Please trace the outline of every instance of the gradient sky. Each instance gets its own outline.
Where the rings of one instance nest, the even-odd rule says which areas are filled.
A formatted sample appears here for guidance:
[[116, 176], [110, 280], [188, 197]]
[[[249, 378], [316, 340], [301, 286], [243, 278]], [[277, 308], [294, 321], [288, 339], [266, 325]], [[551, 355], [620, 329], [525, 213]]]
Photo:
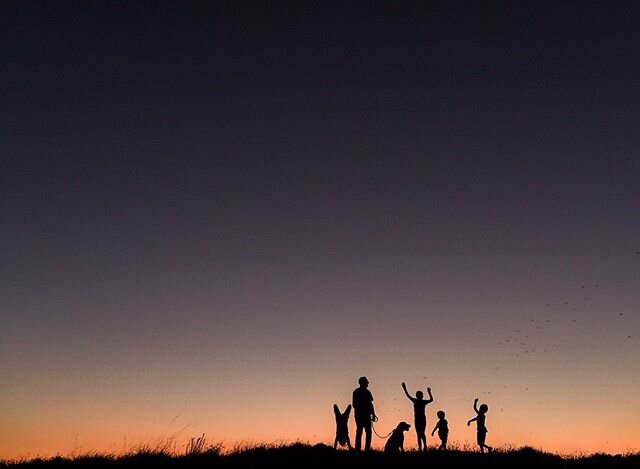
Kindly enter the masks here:
[[553, 451], [622, 451], [640, 448], [640, 44], [638, 2], [307, 2], [7, 2], [0, 7], [0, 248], [0, 458], [100, 450], [115, 451], [179, 432], [179, 440], [204, 433], [213, 441], [334, 441], [333, 402], [345, 407], [360, 375], [369, 377], [382, 432], [413, 416], [399, 383], [406, 381], [411, 391], [431, 385], [436, 401], [428, 409], [429, 431], [440, 408], [447, 412], [452, 440], [474, 442], [474, 428], [466, 428], [474, 396], [488, 404], [489, 444], [531, 445]]

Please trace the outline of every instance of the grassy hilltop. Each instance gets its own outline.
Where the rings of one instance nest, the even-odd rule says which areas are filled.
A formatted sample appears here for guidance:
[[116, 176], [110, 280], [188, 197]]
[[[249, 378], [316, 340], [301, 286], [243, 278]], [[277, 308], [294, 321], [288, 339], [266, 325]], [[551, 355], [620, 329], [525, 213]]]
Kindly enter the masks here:
[[150, 467], [159, 468], [242, 468], [246, 467], [309, 468], [394, 468], [398, 467], [413, 468], [467, 467], [472, 468], [579, 468], [614, 467], [635, 468], [640, 467], [640, 454], [618, 455], [599, 455], [563, 457], [526, 448], [507, 451], [497, 451], [492, 454], [482, 454], [465, 451], [438, 452], [434, 450], [425, 455], [413, 451], [391, 457], [378, 451], [367, 453], [355, 453], [347, 451], [336, 451], [325, 445], [311, 445], [297, 443], [283, 446], [256, 446], [223, 453], [220, 446], [203, 447], [192, 450], [190, 454], [176, 455], [167, 451], [141, 450], [123, 456], [92, 454], [70, 458], [56, 457], [48, 459], [36, 459], [21, 461], [0, 462], [1, 469], [61, 468], [76, 468], [133, 469]]

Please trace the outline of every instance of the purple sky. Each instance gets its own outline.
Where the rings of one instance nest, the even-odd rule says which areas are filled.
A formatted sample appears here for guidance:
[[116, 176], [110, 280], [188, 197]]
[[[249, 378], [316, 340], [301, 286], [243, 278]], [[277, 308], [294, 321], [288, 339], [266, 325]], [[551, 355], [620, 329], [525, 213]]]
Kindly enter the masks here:
[[459, 3], [375, 2], [273, 4], [265, 2], [186, 5], [166, 2], [87, 4], [83, 2], [10, 2], [2, 6], [0, 184], [0, 316], [1, 394], [9, 415], [0, 424], [0, 457], [72, 450], [78, 437], [85, 448], [120, 450], [123, 438], [144, 440], [166, 435], [182, 425], [225, 441], [293, 439], [331, 440], [333, 402], [345, 406], [360, 374], [369, 376], [385, 430], [412, 413], [398, 384], [433, 387], [436, 400], [428, 414], [431, 423], [440, 407], [448, 411], [455, 441], [474, 441], [464, 424], [476, 395], [490, 404], [488, 425], [497, 444], [533, 444], [560, 451], [587, 450], [620, 451], [637, 446], [640, 333], [640, 128], [638, 6], [622, 2]]

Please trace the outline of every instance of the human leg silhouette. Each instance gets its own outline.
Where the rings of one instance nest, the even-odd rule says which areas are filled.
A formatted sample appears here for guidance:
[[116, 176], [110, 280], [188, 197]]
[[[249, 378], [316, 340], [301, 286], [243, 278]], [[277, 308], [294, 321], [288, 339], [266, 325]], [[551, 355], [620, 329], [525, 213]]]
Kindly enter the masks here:
[[418, 435], [419, 447], [419, 449], [423, 451], [427, 451], [427, 447], [426, 436], [424, 432], [422, 432], [422, 433]]
[[417, 438], [418, 448], [419, 451], [427, 451], [426, 434], [425, 435], [426, 428], [426, 419], [420, 419], [416, 418], [414, 421]]
[[371, 418], [367, 416], [356, 418], [356, 437], [355, 448], [358, 452], [361, 448], [362, 436], [363, 430], [365, 434], [365, 451], [369, 451], [371, 447], [372, 431]]
[[477, 436], [478, 436], [477, 441], [478, 444], [482, 453], [484, 453], [485, 448], [487, 449], [490, 454], [493, 450], [493, 447], [486, 445], [486, 430], [480, 430], [482, 431], [478, 431]]
[[365, 435], [365, 451], [369, 451], [371, 449], [372, 431], [372, 427], [371, 422], [369, 419], [366, 425], [364, 425]]
[[448, 435], [444, 434], [440, 434], [439, 436], [441, 441], [441, 445], [439, 447], [440, 450], [446, 450]]

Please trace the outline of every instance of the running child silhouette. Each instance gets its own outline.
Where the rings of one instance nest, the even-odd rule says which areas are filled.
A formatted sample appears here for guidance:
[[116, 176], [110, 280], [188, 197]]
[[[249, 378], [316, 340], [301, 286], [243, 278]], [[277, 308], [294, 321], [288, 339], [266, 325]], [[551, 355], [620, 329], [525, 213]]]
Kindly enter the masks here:
[[441, 445], [437, 448], [440, 450], [446, 450], [447, 443], [449, 430], [448, 427], [448, 423], [445, 417], [445, 412], [441, 410], [437, 412], [438, 419], [439, 419], [436, 425], [431, 432], [432, 437], [437, 429], [438, 430], [438, 434], [441, 441]]
[[475, 398], [473, 406], [474, 410], [477, 414], [475, 418], [470, 419], [467, 423], [467, 427], [472, 423], [470, 422], [476, 421], [477, 427], [477, 442], [479, 446], [482, 453], [484, 453], [485, 447], [490, 454], [494, 449], [490, 446], [486, 445], [486, 435], [488, 431], [485, 425], [486, 413], [488, 410], [487, 404], [482, 404], [478, 410], [478, 406], [477, 408], [478, 398]]
[[429, 395], [429, 399], [427, 400], [423, 399], [423, 395], [422, 391], [416, 391], [416, 397], [411, 396], [408, 392], [405, 384], [403, 381], [402, 387], [408, 399], [413, 403], [414, 409], [414, 423], [417, 436], [418, 448], [419, 451], [427, 451], [427, 444], [425, 430], [426, 432], [426, 416], [425, 409], [427, 405], [433, 402], [433, 397], [431, 392], [431, 388], [427, 387], [427, 391]]

